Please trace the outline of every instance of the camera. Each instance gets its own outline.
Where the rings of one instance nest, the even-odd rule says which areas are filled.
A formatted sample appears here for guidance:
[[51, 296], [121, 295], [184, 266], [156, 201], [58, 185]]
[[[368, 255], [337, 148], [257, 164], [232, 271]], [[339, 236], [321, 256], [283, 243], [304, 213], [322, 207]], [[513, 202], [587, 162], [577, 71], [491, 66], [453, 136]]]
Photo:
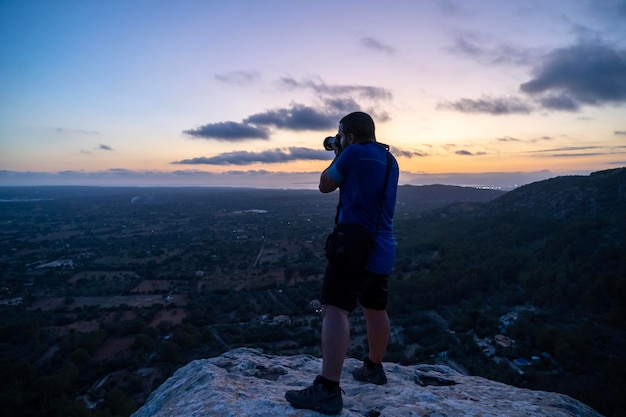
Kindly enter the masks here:
[[324, 149], [328, 151], [333, 151], [333, 144], [335, 144], [339, 150], [340, 153], [342, 149], [340, 142], [340, 135], [338, 134], [334, 136], [332, 136], [326, 137], [323, 142]]

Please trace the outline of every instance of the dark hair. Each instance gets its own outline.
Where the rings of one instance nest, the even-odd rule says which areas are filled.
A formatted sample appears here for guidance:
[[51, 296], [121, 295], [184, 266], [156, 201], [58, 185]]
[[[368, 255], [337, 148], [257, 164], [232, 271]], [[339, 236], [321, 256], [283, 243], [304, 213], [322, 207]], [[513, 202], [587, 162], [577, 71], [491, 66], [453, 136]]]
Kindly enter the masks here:
[[375, 140], [375, 127], [373, 119], [366, 113], [362, 112], [354, 112], [347, 115], [340, 120], [340, 124], [342, 124], [344, 133], [347, 134], [352, 133], [357, 140], [358, 141], [371, 140]]

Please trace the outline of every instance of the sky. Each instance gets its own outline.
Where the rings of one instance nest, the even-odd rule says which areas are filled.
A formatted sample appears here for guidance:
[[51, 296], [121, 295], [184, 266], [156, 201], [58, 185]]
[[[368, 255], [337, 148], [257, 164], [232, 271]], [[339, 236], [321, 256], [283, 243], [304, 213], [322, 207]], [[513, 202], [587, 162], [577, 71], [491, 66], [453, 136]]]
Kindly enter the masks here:
[[334, 153], [323, 150], [323, 138], [336, 134], [340, 118], [353, 111], [366, 111], [375, 119], [377, 141], [389, 144], [401, 167], [400, 184], [444, 184], [508, 189], [559, 175], [582, 175], [626, 165], [626, 0], [423, 0], [349, 1], [241, 0], [234, 1], [166, 0], [0, 0], [0, 186], [37, 185], [229, 186], [275, 188], [317, 188], [320, 172], [329, 165]]

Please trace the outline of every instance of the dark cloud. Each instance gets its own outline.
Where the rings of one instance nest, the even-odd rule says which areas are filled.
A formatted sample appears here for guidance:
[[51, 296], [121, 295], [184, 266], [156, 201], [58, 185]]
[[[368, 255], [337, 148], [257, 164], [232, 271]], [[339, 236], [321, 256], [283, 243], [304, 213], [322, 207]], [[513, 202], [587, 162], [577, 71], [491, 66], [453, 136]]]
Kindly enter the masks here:
[[281, 129], [298, 131], [307, 130], [324, 130], [336, 128], [339, 120], [348, 113], [355, 111], [366, 111], [371, 114], [374, 119], [379, 122], [388, 121], [390, 118], [387, 112], [380, 112], [374, 109], [362, 109], [360, 105], [352, 99], [330, 99], [324, 100], [324, 104], [321, 108], [316, 108], [300, 104], [293, 104], [288, 108], [281, 108], [267, 111], [252, 115], [243, 120], [243, 123], [258, 126], [269, 126]]
[[325, 108], [330, 109], [332, 112], [343, 115], [353, 111], [357, 111], [361, 110], [361, 106], [352, 98], [330, 98], [324, 100], [324, 104]]
[[258, 163], [281, 163], [300, 160], [330, 160], [334, 157], [334, 153], [322, 150], [298, 147], [291, 147], [289, 148], [276, 149], [258, 152], [239, 151], [223, 153], [212, 157], [201, 157], [172, 162], [172, 164], [189, 165], [248, 165]]
[[98, 148], [99, 150], [112, 151], [113, 149], [113, 148], [109, 146], [104, 144], [100, 144]]
[[[539, 62], [533, 69], [533, 78], [520, 85], [520, 91], [530, 96], [535, 100], [538, 107], [549, 110], [576, 111], [584, 105], [626, 104], [626, 51], [612, 48], [597, 42], [584, 42], [570, 47], [557, 49], [541, 56], [534, 50], [518, 48], [506, 45], [500, 45], [493, 47], [483, 45], [491, 41], [487, 39], [479, 39], [478, 35], [465, 33], [458, 36], [448, 50], [466, 56], [485, 64], [503, 64], [526, 65], [533, 62]], [[485, 98], [477, 99], [464, 98], [455, 102], [446, 102], [437, 107], [451, 109], [467, 113], [488, 113], [493, 114], [530, 113], [532, 109], [530, 104], [516, 98], [502, 99]]]
[[361, 98], [370, 99], [375, 101], [382, 100], [390, 100], [393, 94], [388, 90], [380, 87], [353, 85], [328, 85], [321, 81], [317, 82], [309, 79], [298, 81], [293, 78], [285, 77], [280, 80], [280, 85], [288, 89], [310, 89], [320, 94], [336, 96], [345, 96], [354, 95]]
[[423, 152], [413, 151], [404, 150], [393, 147], [390, 149], [394, 156], [399, 157], [411, 158], [416, 157], [424, 157], [428, 156], [428, 154]]
[[576, 110], [582, 105], [597, 105], [626, 103], [626, 51], [612, 49], [604, 45], [592, 43], [584, 43], [570, 47], [557, 49], [546, 55], [534, 70], [534, 78], [520, 85], [520, 91], [535, 96], [540, 96], [540, 102], [545, 108], [563, 110]]
[[591, 12], [598, 12], [605, 16], [616, 19], [623, 24], [623, 20], [622, 19], [626, 17], [626, 0], [605, 0], [601, 1], [595, 1], [591, 2]]
[[369, 37], [365, 37], [360, 40], [360, 43], [368, 49], [378, 52], [382, 52], [391, 55], [395, 54], [395, 49], [383, 43], [376, 39]]
[[262, 126], [254, 126], [247, 123], [227, 122], [220, 122], [216, 123], [212, 123], [201, 126], [195, 129], [187, 130], [182, 132], [191, 137], [207, 139], [213, 139], [221, 141], [239, 141], [251, 139], [261, 139], [265, 140], [269, 139], [269, 130]]
[[465, 150], [459, 150], [454, 152], [456, 153], [454, 154], [465, 156], [473, 156], [473, 153], [469, 151]]
[[240, 141], [252, 139], [269, 139], [270, 127], [287, 130], [298, 131], [312, 130], [316, 131], [336, 129], [339, 120], [349, 112], [358, 111], [367, 111], [379, 122], [389, 121], [390, 117], [386, 112], [373, 109], [362, 109], [358, 103], [350, 98], [341, 99], [336, 98], [323, 100], [323, 104], [318, 108], [295, 103], [288, 107], [269, 110], [249, 116], [241, 122], [226, 122], [212, 123], [193, 129], [183, 131], [184, 134], [196, 138], [211, 139], [223, 141]]
[[554, 110], [575, 111], [579, 109], [579, 105], [572, 97], [565, 95], [553, 95], [545, 97], [539, 99], [539, 102], [543, 108], [548, 109]]
[[626, 135], [626, 131], [614, 131], [614, 133], [613, 131], [614, 135]]
[[338, 116], [337, 122], [342, 117], [349, 113], [356, 111], [364, 111], [372, 116], [376, 123], [388, 122], [391, 118], [388, 112], [381, 110], [379, 106], [363, 108], [354, 100], [351, 98], [331, 98], [324, 100], [325, 108], [329, 109]]
[[[299, 81], [292, 78], [283, 78], [280, 82], [284, 89], [310, 89], [321, 95], [319, 106], [315, 107], [294, 103], [287, 107], [266, 110], [246, 117], [240, 122], [229, 121], [225, 122], [210, 123], [196, 128], [183, 131], [184, 134], [192, 137], [225, 141], [240, 141], [254, 139], [269, 139], [270, 133], [270, 128], [285, 129], [294, 131], [335, 129], [342, 116], [354, 111], [365, 111], [371, 114], [376, 121], [383, 122], [390, 120], [390, 115], [379, 107], [378, 101], [391, 99], [391, 92], [382, 88], [367, 86], [330, 86], [322, 82], [316, 82], [311, 80]], [[375, 106], [368, 108], [364, 108], [351, 96], [355, 95], [360, 99], [364, 99], [374, 102]], [[222, 76], [223, 80], [252, 77], [249, 73], [233, 73], [230, 77]]]
[[216, 79], [222, 82], [230, 84], [243, 85], [249, 85], [253, 83], [261, 77], [257, 71], [234, 71], [228, 73], [215, 75]]
[[486, 113], [496, 115], [519, 113], [528, 113], [532, 110], [531, 106], [519, 99], [514, 97], [504, 98], [488, 97], [486, 96], [480, 99], [475, 99], [463, 98], [457, 101], [440, 102], [437, 106], [438, 109], [449, 109], [465, 113]]
[[293, 104], [291, 108], [287, 108], [271, 110], [253, 115], [243, 120], [243, 123], [247, 124], [267, 126], [273, 126], [279, 128], [291, 130], [321, 130], [334, 128], [343, 114], [331, 109], [331, 111], [325, 111], [299, 104]]

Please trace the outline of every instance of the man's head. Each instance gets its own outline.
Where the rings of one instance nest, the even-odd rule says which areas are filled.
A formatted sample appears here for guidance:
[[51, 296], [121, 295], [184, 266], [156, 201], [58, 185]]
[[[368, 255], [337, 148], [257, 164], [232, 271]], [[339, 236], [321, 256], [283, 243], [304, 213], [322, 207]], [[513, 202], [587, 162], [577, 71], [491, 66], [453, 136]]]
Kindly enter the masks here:
[[375, 141], [375, 127], [373, 119], [366, 113], [362, 112], [353, 112], [342, 118], [339, 123], [339, 133], [341, 137], [342, 145], [345, 148], [348, 144], [365, 142], [370, 141]]

